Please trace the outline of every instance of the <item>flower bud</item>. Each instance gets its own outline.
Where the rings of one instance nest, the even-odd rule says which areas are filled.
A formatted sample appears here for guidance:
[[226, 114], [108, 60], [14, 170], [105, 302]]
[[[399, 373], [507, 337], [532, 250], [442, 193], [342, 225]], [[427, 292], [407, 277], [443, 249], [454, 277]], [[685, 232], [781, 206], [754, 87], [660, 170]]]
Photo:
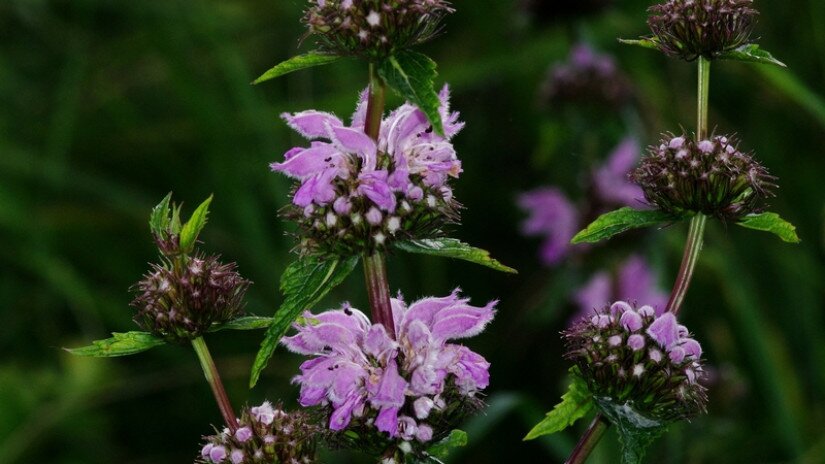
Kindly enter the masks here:
[[701, 56], [710, 59], [749, 43], [758, 12], [752, 8], [752, 0], [670, 0], [665, 3], [652, 6], [649, 10], [650, 14], [648, 24], [659, 49], [666, 54], [691, 61]]
[[671, 135], [664, 138], [659, 146], [650, 147], [648, 155], [643, 158], [639, 167], [630, 174], [630, 178], [643, 189], [646, 200], [664, 211], [677, 215], [688, 213], [699, 213], [724, 219], [736, 220], [746, 215], [759, 211], [761, 200], [771, 196], [775, 178], [749, 154], [738, 151], [737, 142], [732, 136], [716, 136], [697, 142], [685, 136], [675, 137]]

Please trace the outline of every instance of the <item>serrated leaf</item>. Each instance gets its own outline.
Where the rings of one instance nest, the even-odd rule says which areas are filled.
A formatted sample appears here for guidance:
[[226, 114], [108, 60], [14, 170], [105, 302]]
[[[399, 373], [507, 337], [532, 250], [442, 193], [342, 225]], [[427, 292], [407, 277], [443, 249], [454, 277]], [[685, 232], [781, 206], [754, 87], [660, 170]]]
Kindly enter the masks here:
[[74, 355], [86, 357], [115, 357], [126, 356], [143, 352], [155, 347], [166, 344], [166, 342], [150, 333], [133, 331], [125, 333], [112, 333], [113, 337], [101, 340], [93, 341], [92, 345], [76, 348], [63, 348], [68, 352]]
[[152, 209], [149, 223], [151, 232], [158, 236], [165, 236], [169, 228], [171, 219], [170, 216], [170, 203], [172, 195], [171, 191], [161, 202]]
[[510, 273], [518, 273], [515, 269], [506, 266], [491, 257], [489, 252], [485, 250], [471, 246], [456, 239], [450, 238], [441, 238], [439, 239], [424, 239], [403, 241], [395, 243], [395, 248], [409, 253], [422, 254], [444, 257], [463, 260], [488, 267], [500, 271]]
[[341, 59], [340, 56], [314, 51], [313, 51], [302, 55], [296, 56], [278, 64], [256, 79], [252, 84], [254, 85], [300, 70], [332, 63]]
[[596, 397], [595, 401], [598, 408], [616, 428], [622, 445], [622, 464], [641, 464], [648, 447], [652, 442], [666, 431], [668, 425], [646, 417], [638, 413], [629, 403], [619, 404], [614, 403], [610, 398]]
[[567, 392], [561, 397], [562, 401], [554, 407], [551, 411], [547, 413], [546, 417], [531, 430], [524, 439], [525, 441], [530, 440], [546, 435], [557, 433], [567, 428], [586, 415], [593, 409], [594, 405], [593, 398], [587, 387], [586, 382], [571, 369], [572, 376], [572, 380]]
[[434, 81], [437, 75], [436, 63], [424, 54], [406, 50], [402, 50], [381, 62], [378, 66], [378, 73], [395, 92], [422, 110], [438, 134], [444, 135], [443, 124], [440, 112], [440, 99], [434, 87]]
[[185, 225], [182, 226], [180, 234], [180, 248], [183, 253], [189, 253], [193, 251], [198, 236], [206, 224], [208, 217], [208, 209], [214, 196], [210, 195], [204, 202], [199, 205]]
[[682, 219], [658, 210], [637, 210], [629, 207], [625, 207], [602, 215], [598, 218], [585, 229], [578, 233], [570, 242], [574, 244], [585, 243], [596, 243], [610, 238], [616, 235], [632, 229], [647, 227], [659, 224], [672, 222]]
[[274, 319], [270, 317], [252, 316], [245, 316], [243, 317], [237, 318], [224, 324], [216, 325], [210, 328], [209, 332], [216, 332], [224, 330], [255, 330], [268, 328]]
[[302, 312], [312, 307], [331, 290], [340, 284], [353, 270], [358, 263], [359, 257], [355, 256], [344, 259], [325, 258], [310, 256], [299, 259], [288, 266], [281, 278], [281, 290], [285, 297], [284, 301], [273, 317], [252, 367], [250, 382], [250, 388], [254, 387], [272, 355], [278, 343], [294, 321], [301, 316]]
[[173, 205], [172, 212], [172, 216], [171, 220], [169, 224], [169, 232], [176, 235], [180, 235], [182, 226], [180, 217], [181, 215], [182, 205]]
[[659, 44], [655, 38], [642, 38], [638, 39], [618, 39], [621, 43], [629, 45], [638, 46], [643, 48], [652, 49], [659, 49]]
[[773, 57], [772, 54], [765, 50], [761, 49], [758, 44], [747, 44], [730, 51], [723, 53], [717, 59], [731, 60], [757, 63], [764, 64], [769, 64], [785, 68], [787, 67], [784, 63]]
[[446, 459], [451, 449], [466, 446], [468, 442], [468, 437], [467, 433], [461, 430], [455, 429], [450, 432], [450, 434], [440, 441], [428, 448], [427, 453], [430, 456], [440, 460]]
[[746, 216], [736, 223], [740, 226], [751, 229], [773, 233], [786, 243], [800, 243], [801, 241], [797, 234], [795, 226], [789, 222], [783, 219], [776, 213], [767, 212], [764, 213]]

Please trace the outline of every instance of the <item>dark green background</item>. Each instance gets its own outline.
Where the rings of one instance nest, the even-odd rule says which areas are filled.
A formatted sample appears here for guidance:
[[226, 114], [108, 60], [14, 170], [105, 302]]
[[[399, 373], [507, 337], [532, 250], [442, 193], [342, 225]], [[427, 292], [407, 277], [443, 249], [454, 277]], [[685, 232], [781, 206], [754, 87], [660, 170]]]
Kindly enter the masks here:
[[[0, 446], [0, 463], [190, 463], [210, 425], [221, 421], [191, 350], [166, 346], [125, 360], [74, 359], [58, 349], [132, 329], [129, 289], [155, 257], [146, 222], [150, 208], [170, 190], [191, 209], [208, 194], [215, 193], [210, 223], [203, 236], [207, 248], [239, 263], [241, 271], [254, 281], [247, 310], [270, 316], [280, 301], [277, 280], [290, 259], [291, 240], [275, 212], [287, 201], [288, 182], [266, 167], [301, 140], [278, 119], [279, 112], [317, 108], [348, 116], [366, 79], [366, 68], [355, 60], [299, 73], [254, 88], [248, 83], [274, 63], [309, 47], [298, 47], [303, 0], [72, 1], [6, 0], [0, 3]], [[446, 20], [446, 33], [424, 49], [440, 63], [441, 78], [453, 84], [454, 104], [468, 125], [455, 141], [466, 172], [456, 184], [456, 195], [466, 206], [463, 225], [453, 235], [485, 248], [522, 272], [515, 278], [468, 264], [423, 257], [391, 256], [391, 286], [411, 298], [445, 294], [458, 285], [478, 304], [500, 297], [498, 318], [484, 335], [468, 343], [493, 363], [488, 413], [465, 425], [472, 441], [452, 463], [561, 462], [585, 423], [558, 437], [523, 444], [520, 437], [559, 399], [567, 369], [558, 335], [572, 310], [566, 296], [595, 269], [610, 265], [633, 248], [647, 250], [667, 288], [677, 268], [686, 229], [684, 224], [595, 251], [576, 264], [546, 271], [536, 260], [537, 241], [519, 236], [522, 213], [513, 205], [518, 192], [547, 183], [559, 184], [575, 196], [588, 152], [603, 156], [623, 135], [624, 118], [603, 110], [572, 114], [539, 107], [535, 97], [547, 66], [566, 57], [570, 44], [582, 38], [615, 55], [638, 89], [640, 137], [652, 144], [658, 132], [694, 127], [695, 65], [669, 60], [654, 52], [620, 45], [614, 39], [645, 34], [645, 1], [625, 1], [602, 17], [529, 24], [510, 0], [454, 0], [457, 13]], [[711, 415], [677, 427], [653, 449], [649, 463], [824, 463], [825, 455], [825, 345], [823, 233], [825, 152], [825, 4], [819, 0], [760, 1], [759, 42], [789, 65], [789, 71], [730, 62], [713, 66], [710, 117], [720, 132], [736, 132], [781, 181], [772, 209], [798, 225], [803, 244], [789, 246], [766, 234], [713, 223], [683, 317], [703, 344], [716, 381], [711, 387]], [[235, 404], [282, 398], [292, 406], [298, 389], [288, 383], [301, 359], [280, 349], [255, 391], [247, 391], [248, 371], [262, 333], [220, 333], [208, 338]], [[362, 308], [367, 301], [357, 272], [322, 305], [331, 308], [345, 299]], [[591, 462], [616, 463], [616, 436], [610, 432]], [[358, 458], [339, 453], [323, 462], [356, 462]]]

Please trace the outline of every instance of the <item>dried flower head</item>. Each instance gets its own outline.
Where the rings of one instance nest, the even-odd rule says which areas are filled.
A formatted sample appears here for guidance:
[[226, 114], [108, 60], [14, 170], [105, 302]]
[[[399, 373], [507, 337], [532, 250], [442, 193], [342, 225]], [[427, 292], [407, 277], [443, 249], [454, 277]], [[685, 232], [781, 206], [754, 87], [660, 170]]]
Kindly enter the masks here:
[[633, 90], [629, 80], [626, 76], [618, 67], [614, 59], [609, 55], [596, 53], [589, 45], [581, 43], [572, 48], [568, 61], [554, 65], [550, 70], [541, 91], [543, 100], [546, 106], [555, 108], [558, 104], [571, 103], [579, 104], [589, 103], [611, 107], [619, 107], [628, 102], [632, 96]]
[[279, 405], [273, 406], [270, 402], [266, 401], [259, 406], [244, 409], [238, 422], [238, 426], [234, 433], [227, 428], [211, 436], [204, 437], [206, 442], [196, 462], [208, 464], [224, 463], [229, 464], [309, 464], [319, 462], [315, 455], [315, 444], [317, 435], [321, 430], [311, 422], [307, 414], [300, 412], [287, 412]]
[[184, 259], [177, 263], [165, 263], [161, 265], [152, 265], [151, 271], [132, 288], [137, 294], [130, 305], [137, 310], [134, 320], [141, 327], [171, 342], [180, 342], [196, 338], [204, 333], [214, 324], [228, 322], [242, 313], [245, 293], [250, 283], [238, 274], [236, 263], [222, 264], [216, 256], [204, 257], [195, 256]]
[[464, 346], [448, 341], [478, 335], [493, 318], [495, 301], [483, 307], [470, 306], [468, 299], [460, 298], [457, 290], [444, 298], [425, 298], [408, 305], [400, 298], [391, 300], [397, 340], [390, 338], [382, 324], [372, 324], [362, 312], [349, 306], [315, 315], [306, 313], [304, 322], [296, 326], [298, 333], [282, 341], [290, 351], [314, 357], [301, 365], [301, 374], [294, 379], [301, 387], [300, 404], [304, 406], [325, 406], [329, 412], [329, 428], [334, 431], [348, 430], [355, 433], [338, 435], [344, 439], [350, 436], [359, 437], [356, 446], [363, 447], [369, 442], [379, 454], [394, 444], [407, 452], [422, 451], [427, 443], [443, 438], [461, 419], [482, 405], [476, 394], [489, 385], [488, 361]]
[[752, 8], [753, 0], [670, 0], [665, 3], [654, 5], [649, 10], [650, 14], [648, 23], [659, 49], [669, 55], [692, 61], [701, 56], [710, 59], [749, 43], [758, 12]]
[[705, 411], [707, 399], [705, 389], [699, 382], [703, 375], [700, 344], [691, 338], [686, 327], [679, 325], [671, 312], [656, 316], [654, 308], [650, 306], [635, 307], [625, 301], [619, 301], [595, 311], [591, 318], [582, 321], [564, 335], [568, 350], [567, 357], [573, 361], [599, 404], [626, 406], [647, 419], [665, 423], [693, 417]]
[[397, 50], [411, 47], [426, 42], [439, 32], [442, 18], [454, 11], [446, 0], [310, 0], [311, 5], [305, 13], [304, 22], [308, 28], [308, 34], [317, 37], [321, 48], [328, 52], [343, 55], [358, 55], [373, 61], [378, 61], [391, 55]]
[[421, 110], [410, 104], [405, 104], [391, 113], [382, 122], [378, 144], [363, 132], [368, 95], [365, 90], [349, 127], [333, 114], [311, 110], [282, 116], [290, 126], [313, 143], [308, 147], [296, 147], [286, 153], [284, 162], [271, 164], [272, 170], [299, 180], [301, 185], [294, 192], [291, 205], [284, 210], [284, 215], [298, 223], [302, 232], [300, 248], [305, 251], [351, 254], [385, 248], [395, 239], [424, 238], [440, 235], [443, 227], [458, 220], [460, 206], [454, 199], [448, 180], [461, 174], [461, 164], [450, 140], [464, 125], [458, 121], [458, 114], [449, 112], [449, 92], [446, 85], [440, 94], [445, 137], [436, 133]]
[[631, 173], [631, 179], [643, 189], [646, 199], [660, 209], [677, 215], [694, 212], [725, 219], [735, 220], [759, 210], [761, 200], [771, 196], [775, 178], [749, 154], [739, 151], [737, 140], [731, 136], [715, 136], [698, 142], [685, 136], [674, 136], [670, 134], [664, 138], [659, 146], [650, 147], [648, 155], [643, 158], [639, 167]]

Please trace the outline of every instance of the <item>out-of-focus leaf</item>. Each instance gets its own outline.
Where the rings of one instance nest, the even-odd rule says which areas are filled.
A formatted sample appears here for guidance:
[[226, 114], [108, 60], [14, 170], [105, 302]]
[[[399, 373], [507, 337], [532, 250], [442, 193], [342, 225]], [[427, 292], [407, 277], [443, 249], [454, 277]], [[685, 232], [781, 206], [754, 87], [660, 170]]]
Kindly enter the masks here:
[[815, 92], [801, 80], [788, 70], [767, 66], [756, 68], [757, 72], [765, 78], [776, 91], [780, 92], [799, 105], [804, 108], [813, 116], [817, 119], [821, 126], [825, 127], [825, 99], [820, 95]]
[[468, 442], [468, 437], [467, 433], [461, 430], [456, 429], [451, 431], [449, 435], [437, 443], [431, 446], [427, 451], [430, 456], [440, 460], [446, 459], [451, 449], [466, 446]]
[[658, 210], [637, 210], [629, 207], [625, 207], [620, 209], [604, 214], [599, 217], [584, 230], [578, 233], [571, 241], [573, 244], [586, 243], [596, 243], [610, 238], [616, 235], [632, 229], [654, 226], [658, 224], [673, 222], [682, 219]]
[[572, 380], [567, 392], [562, 397], [562, 402], [557, 404], [546, 416], [541, 422], [534, 426], [532, 430], [528, 433], [524, 440], [532, 440], [540, 436], [552, 434], [559, 432], [574, 424], [578, 420], [587, 415], [594, 406], [593, 399], [584, 380], [571, 369]]
[[300, 316], [302, 311], [306, 310], [313, 306], [331, 290], [337, 286], [353, 271], [359, 260], [358, 256], [341, 259], [322, 257], [311, 256], [301, 258], [291, 264], [285, 271], [281, 278], [281, 289], [285, 299], [283, 303], [274, 316], [253, 364], [250, 381], [250, 387], [254, 387], [272, 355], [278, 343], [294, 321]]
[[761, 49], [758, 44], [747, 44], [722, 54], [717, 58], [727, 60], [732, 60], [765, 64], [770, 64], [781, 67], [787, 67], [784, 63], [773, 57], [772, 54], [765, 50]]
[[396, 242], [395, 247], [400, 250], [411, 253], [422, 254], [459, 259], [478, 264], [500, 271], [510, 273], [518, 273], [515, 269], [506, 266], [491, 257], [489, 252], [485, 250], [471, 246], [456, 239], [450, 238], [442, 238], [438, 239], [425, 239]]
[[303, 69], [329, 64], [341, 60], [340, 56], [330, 54], [317, 51], [313, 51], [302, 55], [296, 56], [278, 64], [253, 81], [254, 85]]
[[435, 62], [425, 55], [412, 51], [402, 50], [381, 62], [378, 67], [378, 73], [399, 95], [418, 107], [424, 112], [437, 133], [443, 135], [443, 123], [439, 109], [440, 101], [434, 86], [434, 81], [437, 74]]
[[776, 213], [767, 212], [764, 213], [746, 216], [736, 223], [740, 226], [751, 229], [773, 233], [786, 243], [801, 243], [796, 231], [796, 227], [792, 224], [783, 219]]
[[112, 333], [113, 337], [106, 339], [94, 341], [88, 346], [76, 348], [63, 348], [68, 352], [77, 356], [92, 357], [115, 357], [126, 356], [143, 352], [155, 347], [165, 344], [165, 341], [147, 332], [133, 332], [123, 333]]

